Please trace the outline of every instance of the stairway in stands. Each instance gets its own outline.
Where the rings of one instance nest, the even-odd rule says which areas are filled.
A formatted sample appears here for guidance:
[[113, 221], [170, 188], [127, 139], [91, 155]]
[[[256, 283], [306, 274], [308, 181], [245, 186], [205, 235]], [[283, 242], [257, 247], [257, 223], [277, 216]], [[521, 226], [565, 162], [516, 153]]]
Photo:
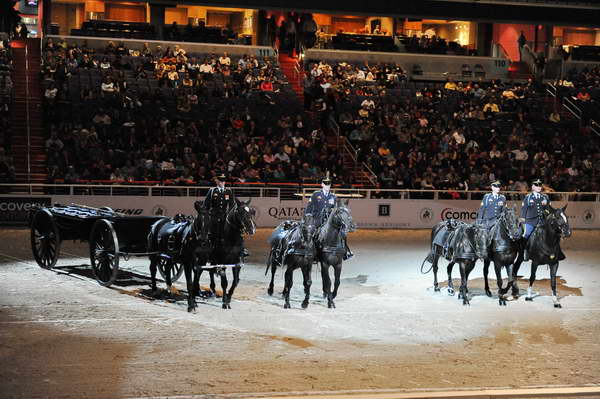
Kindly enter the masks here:
[[516, 61], [512, 61], [509, 66], [509, 79], [519, 79], [526, 80], [534, 77], [534, 76], [527, 63], [523, 62]]
[[303, 73], [299, 65], [297, 57], [291, 57], [286, 54], [279, 52], [279, 61], [280, 67], [297, 96], [302, 104], [304, 100], [302, 82], [303, 77]]
[[357, 157], [358, 155], [344, 136], [339, 136], [331, 132], [329, 132], [327, 138], [328, 148], [333, 149], [343, 158], [344, 169], [350, 172], [353, 184], [360, 185], [367, 187], [374, 187], [376, 184], [376, 176], [365, 167], [362, 162], [358, 162]]
[[[327, 140], [329, 148], [337, 152], [343, 159], [345, 169], [351, 171], [352, 181], [356, 184], [361, 184], [365, 186], [374, 186], [376, 181], [374, 175], [366, 170], [362, 163], [357, 162], [355, 153], [345, 138], [338, 135], [338, 132], [329, 130]], [[303, 71], [296, 57], [291, 57], [287, 54], [279, 53], [279, 63], [281, 68], [301, 103], [304, 101], [303, 88]], [[308, 112], [308, 117], [312, 119], [317, 117], [312, 113]], [[315, 119], [313, 122], [318, 123]]]
[[[40, 84], [41, 58], [40, 39], [24, 39], [11, 42], [13, 53], [13, 69], [12, 76], [14, 88], [11, 123], [12, 129], [12, 147], [17, 183], [45, 183], [47, 178], [46, 167], [46, 152], [44, 143], [43, 120], [43, 97]], [[29, 140], [28, 137], [28, 119], [29, 121]]]

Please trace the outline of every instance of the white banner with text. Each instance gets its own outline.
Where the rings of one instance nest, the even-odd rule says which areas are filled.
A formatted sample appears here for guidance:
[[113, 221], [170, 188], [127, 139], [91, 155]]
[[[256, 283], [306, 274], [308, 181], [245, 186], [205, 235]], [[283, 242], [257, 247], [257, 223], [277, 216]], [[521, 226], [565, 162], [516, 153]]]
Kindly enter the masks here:
[[[353, 218], [358, 228], [377, 229], [413, 229], [430, 228], [440, 221], [452, 218], [468, 222], [475, 221], [480, 201], [444, 200], [352, 199], [349, 204]], [[204, 198], [176, 197], [103, 196], [71, 196], [50, 195], [29, 197], [19, 196], [0, 196], [0, 220], [19, 220], [26, 222], [24, 215], [32, 202], [46, 207], [50, 204], [79, 204], [96, 207], [108, 206], [114, 210], [131, 216], [142, 215], [162, 215], [171, 217], [179, 213], [190, 215], [194, 214], [194, 201]], [[297, 220], [302, 217], [306, 203], [300, 200], [282, 201], [276, 198], [253, 198], [250, 205], [256, 210], [256, 220], [258, 227], [276, 227], [282, 220], [292, 219]], [[566, 211], [572, 228], [600, 229], [600, 202], [569, 202]], [[553, 207], [564, 206], [567, 202], [554, 202]], [[521, 202], [508, 203], [515, 206], [519, 213]], [[249, 198], [240, 197], [241, 201]]]

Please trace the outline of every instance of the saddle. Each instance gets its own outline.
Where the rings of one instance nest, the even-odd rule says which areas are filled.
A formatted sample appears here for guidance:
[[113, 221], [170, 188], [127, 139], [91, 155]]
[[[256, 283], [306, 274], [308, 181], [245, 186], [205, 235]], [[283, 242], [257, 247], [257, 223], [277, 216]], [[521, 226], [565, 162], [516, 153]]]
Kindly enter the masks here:
[[452, 236], [454, 231], [456, 231], [457, 227], [463, 223], [459, 221], [454, 219], [450, 219], [445, 221], [441, 228], [437, 232], [432, 242], [432, 246], [434, 244], [439, 246], [443, 248], [448, 246], [447, 244]]
[[[164, 225], [161, 233], [159, 239], [159, 245], [166, 247], [168, 251], [175, 253], [179, 252], [182, 246], [183, 232], [185, 228], [189, 223], [189, 222], [186, 216], [178, 214], [170, 221]], [[166, 245], [164, 244], [166, 239]]]
[[282, 245], [286, 236], [292, 232], [294, 228], [298, 226], [300, 222], [291, 220], [286, 220], [281, 223], [276, 228], [267, 240], [271, 247], [272, 257], [273, 261], [281, 265], [285, 254], [286, 256], [289, 249], [285, 251], [283, 249], [284, 245]]

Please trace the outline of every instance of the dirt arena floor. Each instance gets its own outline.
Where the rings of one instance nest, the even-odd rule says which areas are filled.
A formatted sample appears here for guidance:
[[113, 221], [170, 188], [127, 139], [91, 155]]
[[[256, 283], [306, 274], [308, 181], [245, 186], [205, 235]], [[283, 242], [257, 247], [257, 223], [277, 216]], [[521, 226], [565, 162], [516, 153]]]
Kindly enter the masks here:
[[[600, 232], [576, 230], [562, 245], [568, 259], [559, 265], [561, 310], [553, 308], [549, 292], [549, 270], [541, 266], [534, 289], [539, 295], [530, 303], [521, 297], [500, 308], [497, 299], [484, 296], [481, 263], [472, 273], [470, 282], [471, 306], [465, 306], [454, 296], [432, 290], [432, 274], [422, 275], [418, 269], [427, 252], [429, 231], [360, 231], [351, 234], [349, 241], [357, 256], [345, 263], [336, 309], [329, 309], [321, 296], [321, 276], [314, 267], [311, 305], [304, 311], [300, 306], [303, 296], [301, 273], [296, 271], [291, 310], [284, 309], [280, 294], [269, 297], [266, 292], [268, 281], [264, 275], [268, 230], [261, 230], [247, 240], [251, 256], [242, 271], [242, 280], [235, 293], [231, 310], [222, 310], [219, 298], [200, 300], [197, 313], [187, 313], [184, 295], [161, 299], [150, 299], [148, 261], [140, 257], [121, 262], [121, 279], [111, 288], [101, 287], [90, 274], [87, 243], [63, 242], [57, 269], [50, 271], [39, 268], [32, 259], [28, 230], [0, 229], [0, 398], [63, 398], [172, 397], [203, 394], [207, 397], [236, 397], [290, 393], [386, 392], [402, 389], [410, 390], [561, 386], [600, 384]], [[520, 286], [524, 294], [529, 271], [529, 263], [522, 265]], [[276, 277], [276, 293], [284, 287], [281, 271]], [[176, 285], [183, 290], [185, 286], [183, 277]], [[440, 272], [441, 281], [445, 279], [445, 266]], [[209, 284], [205, 275], [201, 285]]]

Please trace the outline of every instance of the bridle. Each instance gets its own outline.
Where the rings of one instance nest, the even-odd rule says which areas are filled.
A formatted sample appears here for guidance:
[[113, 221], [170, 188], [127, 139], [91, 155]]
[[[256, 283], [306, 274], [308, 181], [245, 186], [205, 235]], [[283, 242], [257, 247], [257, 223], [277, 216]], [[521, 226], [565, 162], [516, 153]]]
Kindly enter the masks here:
[[504, 209], [497, 223], [501, 226], [512, 241], [516, 241], [520, 239], [521, 237], [521, 231], [519, 227], [517, 231], [516, 235], [512, 234], [508, 227], [508, 222], [506, 216], [508, 211], [510, 210]]
[[[246, 225], [243, 221], [240, 221], [240, 217], [238, 213], [238, 211], [240, 208], [239, 204], [237, 204], [229, 210], [226, 215], [225, 221], [232, 226], [240, 230], [241, 234], [246, 234], [250, 233]], [[237, 220], [238, 223], [234, 223], [232, 220], [232, 213], [236, 216], [233, 220]], [[252, 222], [254, 221], [250, 220], [250, 224], [254, 223]]]

